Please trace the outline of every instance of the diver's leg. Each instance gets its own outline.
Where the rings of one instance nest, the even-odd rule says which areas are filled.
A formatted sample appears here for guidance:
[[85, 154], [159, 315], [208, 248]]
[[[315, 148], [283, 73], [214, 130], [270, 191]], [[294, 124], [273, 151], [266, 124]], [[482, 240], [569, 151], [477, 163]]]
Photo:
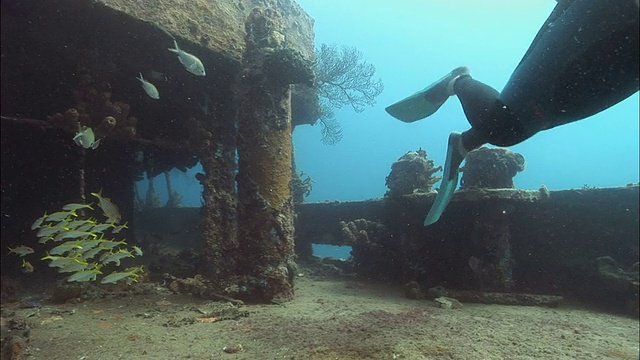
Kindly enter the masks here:
[[499, 95], [499, 92], [493, 88], [467, 75], [456, 79], [453, 85], [453, 93], [456, 94], [460, 101], [467, 119], [473, 128], [481, 128], [486, 127], [485, 123], [492, 121], [488, 117], [493, 112], [492, 110], [495, 105]]
[[497, 119], [491, 118], [493, 112], [492, 108], [497, 104], [498, 92], [492, 88], [471, 78], [467, 73], [449, 81], [447, 88], [449, 93], [455, 93], [459, 98], [463, 106], [465, 114], [472, 128], [462, 133], [453, 132], [449, 135], [446, 158], [443, 173], [443, 177], [436, 197], [424, 221], [424, 225], [427, 226], [437, 222], [452, 197], [457, 186], [460, 166], [468, 152], [479, 147], [488, 142], [487, 137], [482, 131], [476, 128], [486, 122], [493, 122]]
[[524, 126], [522, 121], [506, 106], [499, 99], [500, 93], [493, 88], [467, 75], [461, 75], [453, 84], [453, 91], [460, 101], [467, 119], [472, 127], [470, 131], [465, 132], [463, 139], [465, 148], [470, 151], [484, 144], [489, 143], [500, 146], [509, 146], [519, 142], [528, 137], [524, 132]]
[[452, 197], [458, 182], [459, 168], [467, 153], [472, 150], [477, 148], [486, 143], [485, 138], [482, 133], [472, 128], [462, 133], [453, 132], [449, 135], [446, 158], [441, 183], [435, 200], [431, 208], [424, 221], [424, 225], [427, 226], [436, 222], [444, 211], [448, 203]]

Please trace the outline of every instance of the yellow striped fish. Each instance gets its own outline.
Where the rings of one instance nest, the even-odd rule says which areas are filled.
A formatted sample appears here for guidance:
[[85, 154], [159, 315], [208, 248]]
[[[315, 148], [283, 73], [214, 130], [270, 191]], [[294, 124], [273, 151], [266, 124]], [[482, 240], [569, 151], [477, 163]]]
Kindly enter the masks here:
[[107, 218], [107, 223], [118, 224], [121, 219], [121, 215], [117, 206], [108, 198], [102, 197], [101, 192], [95, 193], [90, 193], [98, 199], [98, 206], [102, 209], [104, 214]]

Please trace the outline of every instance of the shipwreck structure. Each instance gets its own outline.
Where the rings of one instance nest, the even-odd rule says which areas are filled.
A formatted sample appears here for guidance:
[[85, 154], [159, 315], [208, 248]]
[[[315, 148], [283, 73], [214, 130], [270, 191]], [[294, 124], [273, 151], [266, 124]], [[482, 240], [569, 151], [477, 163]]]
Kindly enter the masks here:
[[[124, 220], [134, 222], [134, 181], [145, 173], [150, 179], [174, 168], [185, 170], [200, 162], [204, 171], [196, 177], [203, 186], [198, 270], [211, 292], [261, 302], [290, 299], [293, 293], [293, 207], [290, 189], [292, 149], [291, 91], [294, 84], [305, 86], [305, 99], [312, 98], [314, 48], [312, 21], [294, 1], [160, 1], [150, 2], [74, 0], [70, 1], [39, 1], [2, 2], [2, 108], [2, 245], [15, 239], [37, 247], [28, 225], [44, 211], [51, 211], [66, 202], [88, 202], [87, 193], [100, 191], [118, 204]], [[188, 67], [181, 55], [167, 50], [175, 47], [200, 60], [207, 75], [202, 76]], [[86, 128], [94, 131], [86, 146], [77, 146], [72, 139]], [[294, 105], [300, 123], [308, 123], [304, 108], [318, 103], [309, 101]], [[2, 265], [15, 265], [12, 259]]]
[[[502, 149], [481, 149], [469, 155], [463, 171], [462, 186], [438, 223], [425, 228], [422, 222], [436, 194], [431, 190], [439, 170], [423, 150], [409, 152], [395, 163], [387, 180], [389, 191], [382, 199], [359, 202], [292, 205], [292, 125], [313, 123], [319, 113], [313, 87], [313, 22], [293, 0], [152, 1], [27, 0], [2, 2], [0, 89], [2, 141], [1, 178], [2, 246], [23, 244], [44, 252], [30, 226], [36, 218], [69, 202], [91, 202], [89, 193], [100, 191], [119, 206], [122, 219], [131, 225], [125, 236], [146, 247], [145, 257], [155, 254], [158, 261], [148, 264], [152, 276], [162, 277], [172, 290], [217, 298], [268, 303], [292, 299], [297, 260], [315, 262], [312, 244], [343, 245], [352, 248], [348, 270], [364, 278], [388, 281], [413, 298], [449, 296], [468, 301], [558, 305], [557, 296], [575, 297], [638, 315], [638, 184], [613, 189], [525, 190], [515, 189], [512, 177], [524, 168], [524, 157]], [[134, 182], [145, 174], [150, 180], [174, 168], [185, 170], [200, 162], [204, 171], [195, 176], [202, 186], [202, 206], [198, 208], [165, 207], [135, 211]], [[169, 50], [176, 46], [202, 61], [206, 75], [200, 76]], [[19, 268], [19, 257], [2, 254], [3, 277]], [[180, 255], [165, 256], [157, 251], [159, 244], [182, 250]], [[74, 143], [74, 136], [90, 128], [93, 134]], [[156, 93], [138, 79], [144, 79], [154, 86]], [[338, 260], [320, 265], [335, 268]]]

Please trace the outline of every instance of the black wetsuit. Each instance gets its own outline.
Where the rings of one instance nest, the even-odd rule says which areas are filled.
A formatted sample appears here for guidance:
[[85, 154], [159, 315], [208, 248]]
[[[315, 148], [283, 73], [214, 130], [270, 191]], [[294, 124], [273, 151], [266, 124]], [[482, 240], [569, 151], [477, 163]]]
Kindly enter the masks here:
[[540, 131], [588, 117], [610, 107], [637, 92], [639, 88], [639, 25], [638, 4], [633, 0], [561, 0], [542, 27], [501, 93], [466, 75], [456, 81], [453, 89], [461, 102], [472, 128], [461, 135], [465, 149], [470, 150], [486, 143], [502, 146], [508, 146], [520, 143]]

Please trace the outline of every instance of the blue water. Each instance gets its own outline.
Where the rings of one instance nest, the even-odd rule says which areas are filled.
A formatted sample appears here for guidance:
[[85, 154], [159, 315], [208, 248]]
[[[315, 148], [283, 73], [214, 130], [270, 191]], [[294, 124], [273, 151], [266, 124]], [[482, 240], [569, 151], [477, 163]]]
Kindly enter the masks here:
[[[385, 107], [425, 87], [459, 65], [469, 66], [473, 77], [500, 90], [557, 2], [553, 0], [485, 1], [448, 0], [428, 1], [299, 0], [299, 4], [315, 19], [316, 43], [332, 43], [357, 47], [363, 54], [366, 61], [376, 66], [377, 74], [384, 82], [385, 90], [378, 98], [376, 106], [358, 114], [347, 108], [335, 112], [343, 128], [343, 140], [333, 147], [321, 144], [320, 126], [298, 126], [294, 133], [297, 166], [316, 181], [308, 201], [341, 200], [357, 200], [380, 197], [385, 193], [385, 179], [393, 162], [408, 151], [423, 148], [437, 164], [443, 164], [448, 134], [452, 131], [463, 131], [469, 127], [457, 98], [452, 98], [434, 115], [428, 119], [409, 124], [395, 120], [384, 111]], [[638, 93], [623, 102], [590, 118], [541, 133], [510, 149], [525, 155], [527, 168], [514, 179], [518, 188], [537, 189], [543, 184], [552, 190], [593, 186], [600, 187], [621, 186], [638, 181]]]
[[[393, 162], [408, 151], [423, 148], [438, 166], [444, 162], [448, 134], [452, 131], [463, 131], [469, 127], [458, 101], [453, 97], [434, 115], [428, 119], [409, 124], [394, 119], [384, 111], [385, 107], [423, 88], [457, 66], [464, 65], [470, 67], [473, 77], [501, 90], [557, 1], [552, 0], [487, 1], [475, 2], [463, 0], [430, 1], [298, 0], [299, 4], [315, 19], [316, 45], [323, 43], [354, 46], [363, 53], [365, 61], [374, 65], [385, 86], [375, 106], [357, 114], [347, 107], [334, 111], [343, 129], [343, 140], [333, 147], [322, 143], [320, 126], [298, 126], [293, 134], [298, 169], [313, 177], [313, 190], [307, 200], [311, 202], [332, 200], [347, 201], [382, 197], [386, 190], [385, 179]], [[524, 155], [526, 159], [526, 170], [515, 177], [516, 187], [536, 190], [543, 184], [552, 190], [575, 188], [621, 186], [638, 181], [639, 163], [638, 92], [632, 97], [613, 107], [590, 118], [540, 133], [511, 149]], [[200, 186], [192, 175], [201, 169], [196, 168], [183, 175], [174, 169], [172, 176], [174, 188], [184, 195], [184, 206], [200, 206]], [[162, 177], [158, 177], [156, 185], [163, 202], [167, 199]], [[140, 182], [139, 187], [142, 197], [146, 189], [146, 182]], [[322, 253], [336, 253], [335, 249], [321, 248]], [[345, 256], [343, 251], [333, 257]]]

